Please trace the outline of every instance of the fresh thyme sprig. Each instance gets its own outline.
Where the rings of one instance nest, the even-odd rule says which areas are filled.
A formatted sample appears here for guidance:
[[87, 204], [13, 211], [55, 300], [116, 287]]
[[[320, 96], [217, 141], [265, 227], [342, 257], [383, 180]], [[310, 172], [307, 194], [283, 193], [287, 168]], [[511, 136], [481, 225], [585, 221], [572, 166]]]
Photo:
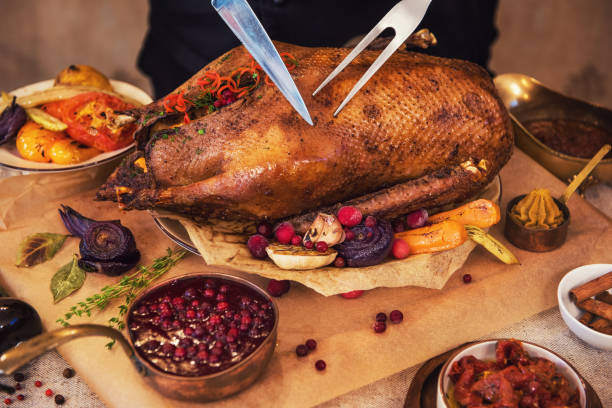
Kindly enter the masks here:
[[[71, 307], [67, 313], [55, 321], [65, 327], [71, 324], [67, 321], [76, 316], [79, 317], [83, 315], [90, 316], [95, 309], [102, 310], [114, 299], [119, 298], [125, 295], [124, 303], [118, 306], [119, 311], [118, 316], [109, 319], [109, 326], [114, 327], [120, 330], [125, 327], [123, 320], [129, 305], [134, 299], [138, 293], [148, 286], [155, 280], [167, 272], [183, 258], [188, 252], [183, 249], [173, 249], [167, 248], [167, 255], [155, 259], [150, 267], [139, 266], [137, 271], [129, 275], [123, 277], [119, 282], [114, 285], [103, 287], [100, 292], [91, 296]], [[111, 348], [114, 343], [114, 339], [111, 343], [107, 344], [107, 348]]]

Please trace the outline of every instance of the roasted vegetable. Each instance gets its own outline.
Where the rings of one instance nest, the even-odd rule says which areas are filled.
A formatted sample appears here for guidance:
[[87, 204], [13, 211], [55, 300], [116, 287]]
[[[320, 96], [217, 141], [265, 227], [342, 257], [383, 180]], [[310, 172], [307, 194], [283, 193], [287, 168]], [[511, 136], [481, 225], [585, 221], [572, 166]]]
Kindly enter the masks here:
[[38, 314], [34, 308], [28, 304], [20, 300], [12, 298], [0, 298], [0, 353], [3, 353], [23, 341], [42, 333], [42, 326], [40, 318]]
[[67, 125], [55, 117], [51, 115], [44, 111], [37, 108], [28, 108], [26, 111], [27, 116], [33, 121], [48, 130], [54, 131], [56, 132], [66, 130]]
[[0, 144], [5, 143], [15, 136], [26, 121], [26, 113], [24, 109], [15, 102], [17, 98], [13, 97], [11, 104], [5, 109], [0, 116]]
[[55, 80], [54, 85], [71, 85], [90, 86], [101, 89], [112, 91], [113, 89], [107, 77], [92, 67], [87, 65], [70, 65], [59, 73]]
[[63, 132], [52, 132], [33, 122], [29, 121], [22, 126], [18, 133], [16, 144], [17, 149], [21, 156], [26, 159], [38, 162], [51, 162], [50, 152], [54, 143], [60, 140], [67, 138]]
[[520, 263], [514, 254], [500, 242], [492, 236], [476, 226], [470, 225], [466, 225], [465, 228], [470, 239], [481, 245], [500, 260], [506, 264], [520, 264]]
[[411, 254], [420, 254], [437, 252], [457, 247], [465, 242], [467, 238], [467, 233], [463, 224], [453, 220], [446, 220], [438, 223], [423, 227], [394, 234], [396, 238], [404, 240], [409, 245]]
[[51, 147], [49, 154], [53, 163], [62, 164], [73, 164], [85, 161], [102, 153], [100, 150], [82, 144], [72, 139], [67, 138], [56, 141]]
[[277, 244], [272, 244], [267, 246], [265, 250], [270, 258], [279, 268], [289, 270], [305, 270], [314, 269], [331, 264], [335, 259], [337, 255], [336, 251], [332, 249], [328, 249], [324, 252], [320, 252], [316, 250], [308, 249], [300, 246]]
[[116, 276], [134, 267], [140, 258], [140, 253], [137, 249], [133, 235], [129, 229], [121, 225], [120, 221], [97, 221], [83, 216], [68, 206], [63, 205], [59, 211], [60, 216], [66, 227], [71, 233], [81, 238], [79, 247], [82, 258], [78, 261], [78, 265], [86, 271], [103, 273], [112, 276]]
[[465, 225], [466, 224], [474, 225], [481, 228], [487, 228], [498, 223], [500, 220], [500, 210], [498, 205], [489, 200], [483, 199], [479, 199], [463, 205], [452, 210], [439, 213], [429, 217], [429, 221], [432, 223], [437, 223], [446, 220], [453, 220]]
[[350, 241], [348, 238], [342, 243], [334, 247], [338, 252], [338, 256], [342, 257], [350, 267], [359, 267], [375, 265], [383, 261], [391, 251], [393, 238], [393, 230], [391, 225], [387, 220], [380, 219], [373, 226], [369, 226], [367, 221], [360, 224], [354, 227], [350, 228], [351, 234]]

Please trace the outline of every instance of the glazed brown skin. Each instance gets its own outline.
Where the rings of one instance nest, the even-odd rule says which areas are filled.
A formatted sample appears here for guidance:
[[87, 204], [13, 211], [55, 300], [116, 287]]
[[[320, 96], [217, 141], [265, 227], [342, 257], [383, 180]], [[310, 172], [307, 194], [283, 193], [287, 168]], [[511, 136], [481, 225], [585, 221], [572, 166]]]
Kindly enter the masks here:
[[[262, 85], [247, 97], [182, 127], [165, 139], [148, 137], [148, 130], [162, 109], [159, 101], [133, 113], [141, 118], [154, 117], [137, 135], [149, 170], [146, 180], [130, 181], [125, 177], [130, 161], [115, 173], [99, 191], [98, 198], [116, 200], [115, 185], [131, 186], [134, 191], [119, 198], [126, 208], [162, 208], [197, 217], [248, 220], [268, 218], [274, 220], [290, 217], [353, 199], [369, 205], [376, 204], [372, 214], [397, 215], [415, 205], [425, 207], [459, 201], [473, 194], [494, 177], [510, 157], [513, 139], [509, 117], [486, 71], [472, 63], [401, 51], [394, 54], [376, 74], [334, 119], [333, 112], [377, 56], [377, 52], [365, 51], [314, 98], [311, 93], [350, 50], [345, 49], [309, 48], [277, 43], [279, 51], [292, 53], [300, 63], [292, 74], [310, 112], [315, 126], [308, 126], [274, 86]], [[243, 47], [238, 47], [216, 60], [179, 88], [187, 91], [186, 96], [199, 93], [194, 84], [204, 71], [212, 68], [223, 75], [250, 62]], [[478, 172], [467, 173], [457, 166], [468, 161], [485, 164]]]

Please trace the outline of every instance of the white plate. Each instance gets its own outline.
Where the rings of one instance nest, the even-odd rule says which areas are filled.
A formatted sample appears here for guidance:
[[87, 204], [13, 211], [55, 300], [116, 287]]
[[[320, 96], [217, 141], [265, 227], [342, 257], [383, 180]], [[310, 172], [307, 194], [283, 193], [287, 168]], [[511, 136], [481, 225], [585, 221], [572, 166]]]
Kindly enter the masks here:
[[[0, 167], [34, 173], [45, 172], [62, 172], [79, 170], [100, 165], [124, 155], [134, 147], [135, 143], [118, 150], [102, 153], [86, 161], [71, 165], [66, 165], [51, 163], [41, 163], [23, 159], [18, 152], [14, 141], [8, 142], [0, 146]], [[135, 86], [121, 81], [113, 80], [109, 80], [115, 92], [132, 98], [144, 104], [152, 103], [152, 99], [146, 92]], [[19, 96], [23, 96], [52, 87], [54, 80], [50, 79], [25, 86], [10, 92], [11, 95]]]
[[[174, 242], [183, 248], [197, 255], [201, 255], [191, 240], [186, 230], [178, 220], [170, 218], [152, 215], [155, 223], [165, 235], [166, 235]], [[499, 175], [477, 196], [480, 198], [484, 198], [499, 203], [502, 193], [501, 179]]]
[[612, 335], [608, 335], [597, 331], [577, 321], [583, 313], [570, 298], [569, 293], [572, 289], [607, 273], [612, 271], [612, 264], [592, 264], [579, 267], [570, 271], [560, 281], [557, 292], [558, 303], [561, 315], [564, 321], [573, 333], [587, 343], [599, 349], [612, 351]]

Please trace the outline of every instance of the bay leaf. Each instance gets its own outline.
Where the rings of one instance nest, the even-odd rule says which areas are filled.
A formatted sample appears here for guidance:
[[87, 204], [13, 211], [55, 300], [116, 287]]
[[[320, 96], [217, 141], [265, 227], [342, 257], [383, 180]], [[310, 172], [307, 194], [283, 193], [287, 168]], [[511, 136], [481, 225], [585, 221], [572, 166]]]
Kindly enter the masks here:
[[51, 259], [63, 245], [68, 235], [51, 233], [36, 233], [26, 237], [20, 244], [16, 265], [20, 267], [30, 267]]
[[82, 286], [86, 277], [86, 273], [78, 265], [78, 258], [75, 254], [72, 261], [61, 268], [54, 275], [51, 280], [50, 288], [54, 299], [54, 303], [58, 302], [74, 292]]

